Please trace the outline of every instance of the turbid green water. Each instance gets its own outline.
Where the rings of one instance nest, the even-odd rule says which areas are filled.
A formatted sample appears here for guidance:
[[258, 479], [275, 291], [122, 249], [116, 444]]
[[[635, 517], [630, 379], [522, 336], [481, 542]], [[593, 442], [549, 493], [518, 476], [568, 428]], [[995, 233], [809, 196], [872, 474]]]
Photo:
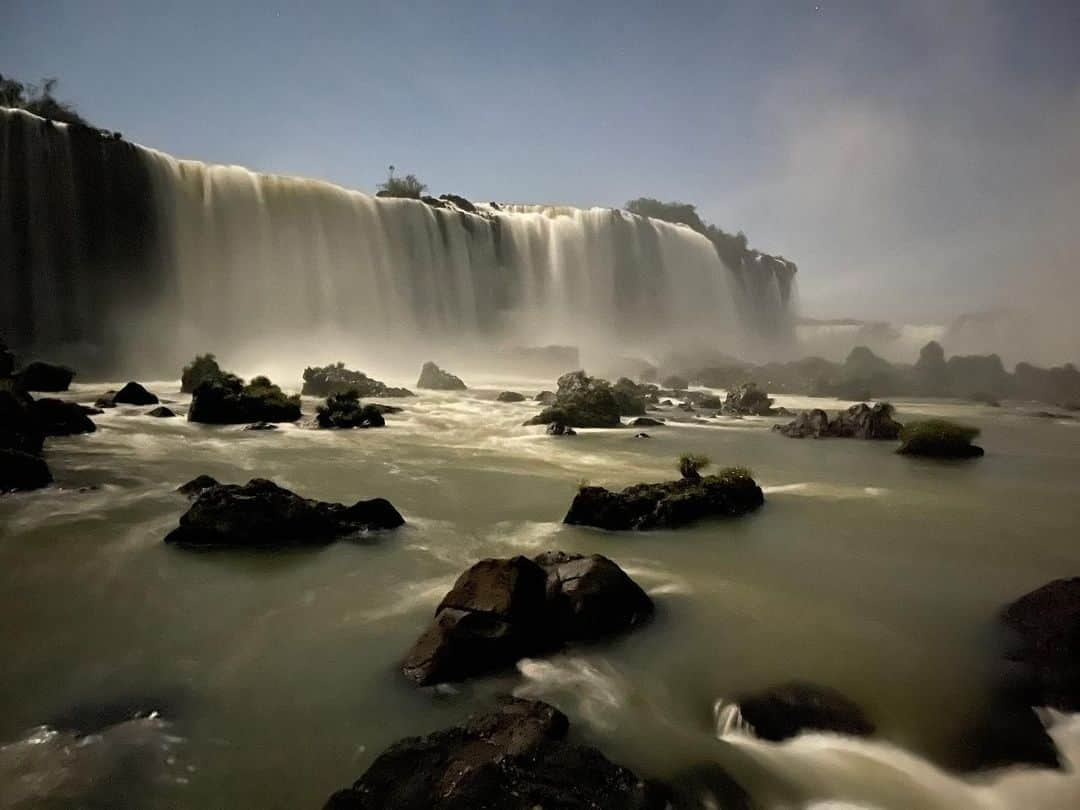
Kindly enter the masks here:
[[[357, 778], [380, 750], [395, 739], [449, 725], [507, 690], [549, 699], [569, 714], [577, 734], [643, 775], [663, 777], [700, 762], [721, 762], [767, 807], [798, 807], [829, 800], [881, 809], [1080, 807], [1080, 776], [1017, 770], [963, 780], [935, 770], [962, 728], [981, 710], [1000, 651], [994, 616], [1002, 604], [1055, 577], [1080, 574], [1080, 421], [1032, 418], [1019, 408], [900, 402], [899, 419], [931, 414], [962, 419], [982, 428], [983, 460], [939, 464], [899, 457], [892, 442], [790, 440], [768, 430], [776, 419], [712, 420], [649, 429], [652, 439], [633, 439], [634, 430], [586, 432], [560, 439], [521, 424], [537, 406], [494, 403], [495, 385], [461, 394], [428, 394], [406, 401], [384, 430], [329, 432], [291, 426], [264, 433], [144, 417], [145, 408], [118, 408], [96, 417], [97, 433], [48, 441], [47, 457], [57, 483], [47, 490], [0, 498], [0, 661], [0, 807], [29, 807], [49, 795], [62, 806], [295, 808], [319, 806], [329, 793]], [[620, 563], [654, 596], [657, 620], [626, 638], [522, 664], [519, 672], [440, 690], [416, 690], [400, 676], [397, 665], [458, 573], [479, 558], [553, 549], [603, 553]], [[402, 530], [314, 551], [275, 553], [191, 553], [161, 542], [188, 505], [174, 487], [203, 472], [232, 483], [265, 476], [308, 497], [345, 502], [378, 495], [392, 500], [409, 522]], [[672, 531], [614, 534], [560, 524], [580, 480], [611, 486], [674, 477], [673, 460], [687, 450], [707, 453], [716, 463], [748, 465], [766, 491], [766, 506], [751, 517]], [[810, 735], [778, 747], [739, 737], [716, 738], [715, 702], [795, 677], [835, 687], [862, 705], [881, 731], [876, 742]], [[72, 709], [132, 698], [161, 707], [162, 719], [124, 727], [90, 743], [27, 733]], [[1080, 756], [1080, 728], [1074, 718], [1058, 718], [1054, 731], [1066, 755]], [[173, 383], [150, 385], [160, 396], [187, 405]], [[781, 397], [783, 405], [839, 407], [839, 403]], [[67, 396], [89, 402], [108, 386], [83, 387]]]

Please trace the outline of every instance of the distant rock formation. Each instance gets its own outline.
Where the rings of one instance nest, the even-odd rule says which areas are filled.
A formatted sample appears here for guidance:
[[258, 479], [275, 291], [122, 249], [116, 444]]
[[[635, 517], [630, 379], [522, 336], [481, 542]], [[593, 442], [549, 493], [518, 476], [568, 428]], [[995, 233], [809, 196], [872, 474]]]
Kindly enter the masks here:
[[442, 369], [432, 361], [424, 362], [416, 387], [433, 390], [466, 390], [467, 386], [460, 378]]

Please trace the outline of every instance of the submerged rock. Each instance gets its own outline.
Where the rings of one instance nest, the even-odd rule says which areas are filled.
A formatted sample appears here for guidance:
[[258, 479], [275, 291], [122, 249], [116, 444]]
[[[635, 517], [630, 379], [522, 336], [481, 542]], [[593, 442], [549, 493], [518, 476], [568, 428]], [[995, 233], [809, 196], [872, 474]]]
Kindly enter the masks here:
[[632, 420], [629, 424], [635, 427], [651, 427], [662, 426], [666, 423], [662, 420], [650, 417], [643, 416]]
[[515, 403], [525, 401], [526, 397], [518, 392], [510, 391], [502, 391], [496, 398], [496, 402], [507, 403]]
[[634, 439], [644, 439], [651, 438], [650, 434], [644, 432], [640, 432], [634, 435]]
[[830, 420], [824, 410], [816, 409], [801, 412], [793, 421], [785, 425], [774, 425], [773, 429], [791, 438], [815, 438], [834, 437], [873, 440], [896, 440], [903, 426], [892, 418], [895, 409], [890, 403], [880, 402], [870, 406], [865, 403], [853, 405]]
[[594, 748], [567, 742], [569, 723], [565, 715], [544, 702], [505, 698], [495, 710], [472, 716], [463, 724], [420, 737], [404, 738], [383, 751], [354, 786], [331, 795], [323, 810], [534, 810], [545, 807], [554, 810], [662, 810], [669, 805], [668, 789], [658, 784], [643, 781], [632, 772], [611, 762]]
[[170, 418], [175, 417], [178, 415], [167, 406], [160, 406], [147, 412], [146, 415], [151, 417], [160, 418]]
[[15, 376], [22, 387], [28, 391], [55, 392], [67, 391], [75, 374], [73, 370], [68, 367], [35, 361], [18, 371]]
[[961, 459], [979, 457], [984, 454], [984, 449], [971, 443], [980, 432], [977, 428], [964, 426], [944, 420], [928, 420], [909, 423], [902, 428], [900, 435], [902, 443], [897, 452], [904, 455], [918, 456], [943, 459]]
[[158, 397], [149, 391], [139, 383], [132, 381], [124, 385], [112, 398], [114, 403], [118, 404], [145, 405], [157, 404], [159, 401]]
[[641, 483], [616, 492], [597, 486], [585, 486], [578, 491], [564, 519], [564, 523], [591, 526], [611, 530], [640, 530], [677, 527], [706, 518], [739, 516], [758, 508], [765, 502], [762, 491], [747, 471], [737, 468], [728, 468], [716, 475], [659, 483]]
[[46, 462], [36, 455], [12, 449], [0, 449], [0, 493], [15, 491], [33, 490], [47, 486], [53, 479]]
[[239, 424], [259, 421], [274, 422], [289, 422], [298, 420], [301, 414], [299, 397], [286, 395], [267, 378], [261, 376], [253, 379], [250, 384], [244, 386], [239, 378], [224, 377], [202, 382], [196, 387], [188, 413], [188, 421], [212, 424]]
[[1023, 665], [1033, 679], [1032, 703], [1070, 712], [1080, 711], [1080, 577], [1054, 580], [1021, 597], [1004, 608], [1000, 616], [1002, 623], [1014, 633], [1018, 642], [1009, 655], [1010, 659]]
[[326, 429], [333, 428], [361, 428], [382, 427], [386, 424], [380, 408], [373, 405], [362, 405], [356, 390], [330, 395], [324, 405], [318, 407], [316, 419], [318, 427]]
[[780, 741], [791, 738], [805, 731], [826, 731], [852, 736], [868, 736], [874, 733], [875, 728], [859, 706], [835, 690], [807, 683], [793, 682], [767, 689], [759, 693], [739, 698], [737, 702], [743, 719], [753, 727], [756, 737], [772, 741]]
[[265, 479], [253, 479], [244, 485], [210, 485], [198, 490], [193, 504], [180, 519], [180, 525], [166, 536], [165, 542], [182, 546], [220, 548], [266, 548], [323, 545], [344, 537], [370, 531], [394, 528], [403, 524], [404, 520], [390, 502], [380, 498], [359, 501], [351, 506], [306, 499]]
[[424, 363], [416, 387], [434, 390], [466, 390], [467, 386], [460, 378], [442, 369], [433, 362], [429, 361]]
[[617, 427], [621, 426], [619, 401], [608, 382], [602, 379], [590, 377], [582, 370], [563, 374], [558, 381], [558, 390], [555, 396], [555, 402], [525, 424], [541, 424], [560, 423], [574, 427]]
[[602, 555], [581, 556], [552, 550], [534, 558], [484, 559], [465, 571], [437, 607], [433, 624], [415, 643], [403, 662], [404, 675], [419, 685], [461, 680], [501, 669], [526, 656], [542, 654], [571, 641], [593, 640], [628, 630], [646, 620], [653, 612], [652, 602], [642, 589], [613, 562]]
[[244, 431], [271, 431], [279, 429], [276, 424], [264, 421], [258, 421], [244, 427]]
[[381, 381], [367, 376], [365, 373], [345, 368], [344, 363], [339, 362], [325, 367], [307, 367], [303, 373], [303, 384], [301, 393], [306, 396], [326, 397], [355, 390], [362, 399], [376, 396], [389, 397], [407, 397], [416, 396], [408, 389], [390, 387]]
[[547, 434], [557, 436], [573, 436], [577, 435], [576, 431], [573, 428], [559, 422], [555, 422], [548, 425], [546, 432]]

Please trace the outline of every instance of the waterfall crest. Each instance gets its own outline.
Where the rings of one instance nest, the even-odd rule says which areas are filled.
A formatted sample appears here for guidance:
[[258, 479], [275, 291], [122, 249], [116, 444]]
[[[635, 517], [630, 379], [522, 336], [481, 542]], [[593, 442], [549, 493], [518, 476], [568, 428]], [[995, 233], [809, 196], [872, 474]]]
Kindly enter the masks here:
[[87, 343], [112, 352], [142, 340], [145, 352], [176, 358], [271, 340], [302, 350], [305, 343], [337, 343], [361, 351], [377, 341], [417, 355], [451, 345], [472, 353], [483, 347], [559, 344], [580, 346], [587, 358], [594, 352], [651, 355], [690, 342], [742, 354], [787, 320], [787, 303], [775, 281], [749, 286], [720, 260], [710, 242], [690, 229], [613, 209], [482, 205], [470, 211], [448, 202], [378, 198], [320, 181], [255, 173], [244, 168], [181, 160], [82, 128], [55, 124], [20, 111], [0, 110], [0, 232], [6, 305], [0, 311], [11, 344], [37, 348]]

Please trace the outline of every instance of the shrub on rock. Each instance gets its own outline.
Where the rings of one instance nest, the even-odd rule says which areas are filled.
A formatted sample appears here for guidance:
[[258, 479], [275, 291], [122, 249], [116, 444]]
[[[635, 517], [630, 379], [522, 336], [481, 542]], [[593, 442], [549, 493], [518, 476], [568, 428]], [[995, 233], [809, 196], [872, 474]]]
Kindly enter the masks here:
[[611, 762], [596, 749], [566, 741], [569, 725], [566, 716], [546, 703], [511, 698], [502, 700], [495, 710], [470, 717], [465, 723], [421, 737], [404, 738], [383, 751], [354, 785], [331, 795], [323, 810], [526, 810], [545, 808], [565, 810], [590, 810], [604, 808], [623, 810], [662, 810], [670, 806], [668, 789], [658, 783], [646, 782], [630, 771]]
[[362, 405], [357, 391], [352, 390], [343, 393], [330, 395], [326, 400], [325, 404], [318, 407], [316, 418], [319, 428], [362, 428], [381, 427], [386, 424], [380, 408], [375, 405]]
[[434, 390], [466, 390], [467, 386], [460, 378], [442, 369], [433, 362], [429, 361], [424, 363], [416, 387]]
[[390, 502], [380, 498], [359, 501], [351, 506], [306, 499], [265, 479], [253, 479], [244, 485], [221, 485], [207, 477], [194, 480], [180, 489], [184, 494], [195, 495], [194, 503], [180, 519], [179, 526], [167, 535], [164, 542], [181, 546], [213, 548], [269, 548], [324, 545], [345, 537], [376, 530], [396, 528], [405, 522]]
[[754, 510], [764, 503], [763, 493], [747, 470], [740, 468], [727, 468], [714, 475], [668, 482], [638, 484], [617, 492], [596, 486], [584, 486], [580, 488], [564, 518], [564, 523], [590, 526], [611, 530], [641, 530], [679, 527], [705, 518], [738, 516]]
[[183, 368], [181, 376], [181, 392], [186, 393], [192, 393], [200, 384], [224, 378], [238, 379], [233, 375], [222, 370], [217, 362], [214, 354], [208, 353], [201, 355], [197, 355], [194, 360]]
[[117, 404], [127, 404], [143, 406], [159, 403], [158, 397], [149, 391], [139, 383], [132, 381], [126, 384], [117, 392], [112, 397], [113, 402]]
[[612, 561], [600, 555], [584, 556], [555, 552], [544, 553], [531, 560], [525, 557], [481, 560], [463, 573], [437, 607], [433, 624], [416, 642], [404, 660], [403, 673], [420, 686], [459, 680], [496, 671], [526, 656], [545, 653], [571, 641], [592, 640], [622, 632], [637, 625], [653, 614], [652, 602], [642, 589]]
[[188, 412], [188, 421], [215, 424], [239, 424], [259, 421], [274, 422], [288, 422], [298, 420], [301, 416], [299, 396], [286, 396], [281, 389], [264, 376], [256, 377], [246, 387], [239, 378], [232, 375], [226, 375], [200, 383], [193, 392], [191, 406]]
[[946, 420], [929, 420], [906, 424], [900, 432], [901, 446], [897, 452], [904, 455], [938, 458], [969, 458], [983, 456], [984, 449], [971, 443], [981, 432], [977, 428], [960, 425]]

